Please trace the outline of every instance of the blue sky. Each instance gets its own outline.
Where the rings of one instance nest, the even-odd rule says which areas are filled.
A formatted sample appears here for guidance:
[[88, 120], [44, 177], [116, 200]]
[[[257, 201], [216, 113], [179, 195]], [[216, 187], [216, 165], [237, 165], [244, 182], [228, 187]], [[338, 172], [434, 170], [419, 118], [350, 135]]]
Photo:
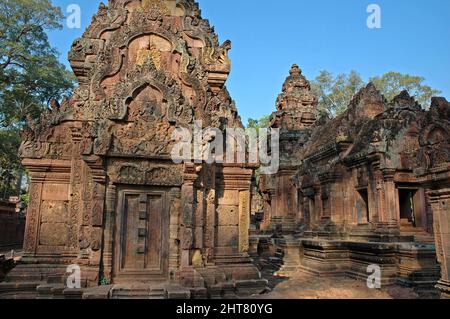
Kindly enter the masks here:
[[[444, 0], [289, 0], [272, 1], [266, 0], [199, 0], [203, 18], [209, 19], [219, 36], [220, 41], [230, 40], [234, 43], [230, 54], [232, 61], [232, 70], [227, 85], [245, 123], [249, 117], [257, 118], [275, 111], [275, 101], [291, 65], [297, 63], [309, 79], [313, 79], [323, 68], [334, 73], [347, 73], [355, 69], [365, 80], [392, 70], [426, 77], [426, 84], [442, 91], [442, 95], [450, 99], [450, 0]], [[101, 1], [97, 0], [51, 0], [65, 12], [69, 4], [77, 4], [81, 6], [82, 29], [70, 29], [65, 26], [63, 30], [50, 32], [50, 42], [61, 52], [61, 61], [67, 65], [67, 53], [74, 39], [80, 37], [89, 24]], [[369, 29], [365, 23], [369, 15], [366, 11], [368, 4], [377, 3], [381, 9], [382, 29]]]

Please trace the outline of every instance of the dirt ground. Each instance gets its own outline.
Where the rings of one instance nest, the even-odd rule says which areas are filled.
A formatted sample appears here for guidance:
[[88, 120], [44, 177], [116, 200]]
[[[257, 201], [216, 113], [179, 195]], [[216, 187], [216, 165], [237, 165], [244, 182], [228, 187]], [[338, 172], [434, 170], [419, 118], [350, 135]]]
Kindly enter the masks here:
[[399, 286], [390, 286], [379, 289], [369, 289], [364, 282], [346, 278], [329, 278], [313, 277], [309, 275], [298, 273], [289, 278], [282, 278], [272, 277], [271, 282], [271, 291], [267, 294], [259, 296], [258, 298], [269, 299], [408, 299], [435, 298], [435, 296], [428, 294], [418, 294], [411, 289]]

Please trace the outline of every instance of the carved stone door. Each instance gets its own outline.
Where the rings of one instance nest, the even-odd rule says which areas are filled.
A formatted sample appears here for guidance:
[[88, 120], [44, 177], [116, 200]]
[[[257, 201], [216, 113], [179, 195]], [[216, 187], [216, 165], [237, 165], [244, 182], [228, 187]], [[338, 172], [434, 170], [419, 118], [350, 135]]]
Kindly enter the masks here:
[[168, 277], [167, 271], [168, 267], [168, 235], [169, 229], [168, 196], [166, 191], [159, 189], [119, 189], [117, 219], [115, 241], [115, 274], [114, 278], [115, 282], [125, 281], [128, 282], [147, 282], [157, 280], [166, 280]]

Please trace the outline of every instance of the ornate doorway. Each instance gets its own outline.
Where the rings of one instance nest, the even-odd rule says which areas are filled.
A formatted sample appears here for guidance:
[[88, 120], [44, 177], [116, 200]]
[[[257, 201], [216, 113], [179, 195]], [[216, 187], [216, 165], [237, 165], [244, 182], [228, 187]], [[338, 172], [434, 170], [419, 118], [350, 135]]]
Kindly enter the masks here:
[[163, 281], [168, 279], [168, 258], [169, 242], [168, 238], [169, 230], [169, 216], [168, 191], [161, 188], [123, 188], [118, 190], [118, 203], [117, 207], [115, 240], [114, 259], [114, 282], [127, 281], [138, 282]]

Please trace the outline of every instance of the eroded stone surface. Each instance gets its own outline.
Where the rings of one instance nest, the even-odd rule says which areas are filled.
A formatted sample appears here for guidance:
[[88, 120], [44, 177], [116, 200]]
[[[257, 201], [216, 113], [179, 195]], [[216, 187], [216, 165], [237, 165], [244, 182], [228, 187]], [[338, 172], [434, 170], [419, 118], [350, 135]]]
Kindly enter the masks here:
[[[190, 296], [189, 289], [195, 287], [197, 294], [206, 295], [212, 288], [215, 294], [231, 291], [232, 281], [251, 281], [249, 291], [264, 289], [265, 281], [253, 282], [261, 277], [246, 253], [248, 246], [248, 222], [252, 169], [234, 165], [209, 165], [205, 163], [174, 163], [171, 154], [174, 144], [180, 141], [172, 137], [176, 129], [183, 128], [192, 132], [194, 121], [202, 121], [203, 127], [216, 128], [224, 132], [228, 128], [243, 128], [235, 104], [224, 85], [232, 65], [227, 53], [231, 48], [231, 41], [220, 43], [208, 20], [202, 19], [198, 5], [194, 0], [110, 0], [108, 5], [101, 4], [98, 12], [82, 37], [74, 42], [68, 58], [80, 84], [73, 96], [57, 104], [36, 123], [30, 122], [24, 131], [20, 154], [31, 177], [30, 193], [23, 262], [10, 276], [10, 281], [25, 282], [38, 277], [39, 284], [28, 285], [30, 294], [50, 295], [52, 290], [68, 298], [82, 297], [83, 291], [71, 292], [47, 285], [56, 281], [64, 283], [66, 265], [75, 264], [81, 266], [82, 288], [94, 288], [101, 283], [121, 284], [131, 288], [137, 283], [164, 283], [169, 297]], [[207, 286], [202, 274], [218, 278], [213, 287]], [[214, 266], [220, 262], [236, 270], [232, 274]], [[170, 285], [186, 286], [180, 295], [170, 289]], [[9, 285], [0, 291], [13, 295]], [[86, 296], [91, 297], [104, 290], [94, 290]], [[24, 288], [16, 290], [18, 295], [27, 293]], [[136, 290], [126, 288], [126, 295]]]
[[[278, 174], [261, 178], [264, 216], [260, 227], [249, 237], [250, 211], [261, 205], [252, 204], [254, 167], [200, 163], [173, 163], [170, 152], [177, 141], [172, 135], [178, 127], [192, 131], [195, 120], [223, 132], [228, 128], [243, 128], [236, 107], [225, 86], [231, 65], [228, 55], [232, 42], [218, 43], [218, 37], [193, 0], [110, 0], [108, 6], [103, 4], [82, 37], [75, 41], [69, 54], [69, 60], [80, 85], [72, 96], [57, 104], [36, 123], [30, 122], [24, 131], [20, 154], [31, 178], [23, 261], [0, 286], [0, 296], [15, 297], [109, 298], [232, 297], [263, 293], [267, 284], [246, 253], [266, 259], [262, 265], [279, 274], [297, 274], [292, 281], [281, 282], [268, 297], [354, 298], [415, 297], [410, 291], [395, 288], [373, 292], [363, 288], [369, 266], [377, 265], [382, 269], [382, 285], [403, 284], [426, 290], [436, 285], [444, 295], [450, 292], [450, 213], [450, 104], [443, 98], [434, 98], [429, 110], [422, 109], [405, 91], [388, 103], [372, 83], [355, 95], [346, 112], [334, 119], [318, 116], [316, 97], [298, 65], [293, 65], [277, 100], [270, 127], [280, 129], [280, 169]], [[71, 290], [64, 288], [69, 263], [81, 266], [82, 289]], [[335, 279], [344, 276], [360, 279], [359, 283], [343, 279]], [[315, 275], [304, 278], [298, 271]]]
[[[293, 113], [287, 113], [282, 110], [295, 110], [300, 113], [314, 108], [314, 98], [305, 98], [303, 103], [298, 102], [300, 96], [310, 97], [308, 82], [300, 75], [298, 67], [294, 65], [284, 86], [277, 105], [276, 119], [286, 116], [289, 120], [274, 120], [272, 127], [282, 127], [282, 136], [290, 136], [280, 142], [282, 163], [279, 174], [265, 178], [261, 184], [261, 190], [265, 196], [263, 232], [273, 233], [275, 237], [298, 242], [300, 249], [295, 249], [281, 241], [272, 242], [290, 262], [282, 268], [282, 272], [300, 270], [319, 276], [338, 276], [345, 275], [364, 280], [367, 276], [367, 267], [378, 264], [383, 270], [383, 280], [387, 283], [399, 283], [431, 290], [436, 284], [441, 270], [438, 288], [448, 293], [448, 235], [448, 191], [450, 171], [450, 104], [443, 98], [433, 98], [430, 110], [425, 110], [405, 91], [388, 103], [371, 82], [355, 95], [344, 113], [331, 120], [327, 118], [314, 119], [306, 125]], [[435, 263], [436, 255], [441, 267]]]

